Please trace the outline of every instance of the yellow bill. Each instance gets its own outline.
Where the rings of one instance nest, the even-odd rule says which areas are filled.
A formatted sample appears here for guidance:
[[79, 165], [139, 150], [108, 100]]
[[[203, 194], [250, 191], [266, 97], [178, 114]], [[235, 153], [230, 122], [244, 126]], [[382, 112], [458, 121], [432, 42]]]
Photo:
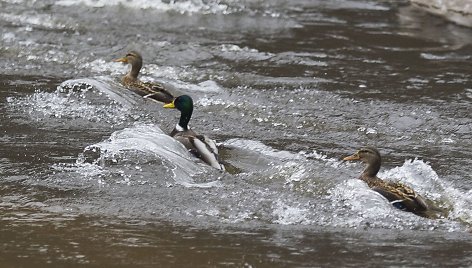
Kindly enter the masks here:
[[347, 161], [360, 160], [360, 158], [358, 154], [357, 153], [350, 156], [348, 156], [342, 159], [345, 161]]
[[175, 108], [174, 101], [170, 102], [172, 103], [168, 103], [163, 106], [165, 108]]
[[113, 61], [116, 62], [128, 63], [128, 59], [125, 57], [120, 58]]

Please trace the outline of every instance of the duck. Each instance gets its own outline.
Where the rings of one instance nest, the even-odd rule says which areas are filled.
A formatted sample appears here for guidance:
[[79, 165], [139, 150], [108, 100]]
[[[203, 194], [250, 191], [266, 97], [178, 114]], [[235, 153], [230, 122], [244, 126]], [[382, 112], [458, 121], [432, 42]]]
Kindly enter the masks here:
[[174, 98], [173, 94], [169, 92], [166, 88], [160, 84], [156, 83], [144, 82], [138, 79], [138, 76], [143, 64], [143, 60], [141, 54], [135, 51], [129, 51], [125, 56], [113, 61], [120, 62], [124, 64], [130, 64], [131, 68], [129, 72], [124, 76], [122, 77], [121, 81], [124, 86], [138, 94], [144, 98], [148, 98], [155, 101], [163, 103], [168, 103], [172, 102]]
[[431, 213], [433, 209], [422, 196], [415, 192], [412, 188], [407, 186], [400, 182], [385, 181], [376, 176], [379, 171], [381, 166], [381, 156], [378, 150], [372, 147], [365, 147], [360, 149], [355, 153], [342, 159], [345, 161], [361, 161], [366, 164], [366, 167], [359, 178], [361, 180], [367, 183], [368, 187], [377, 192], [387, 199], [395, 208], [428, 218], [435, 218]]
[[193, 155], [202, 160], [207, 164], [219, 170], [225, 171], [225, 167], [219, 160], [218, 149], [214, 140], [211, 139], [204, 135], [199, 135], [188, 126], [190, 120], [193, 112], [193, 99], [187, 95], [182, 95], [177, 97], [171, 102], [162, 106], [165, 108], [174, 108], [180, 111], [181, 115], [179, 121], [169, 135], [183, 144]]

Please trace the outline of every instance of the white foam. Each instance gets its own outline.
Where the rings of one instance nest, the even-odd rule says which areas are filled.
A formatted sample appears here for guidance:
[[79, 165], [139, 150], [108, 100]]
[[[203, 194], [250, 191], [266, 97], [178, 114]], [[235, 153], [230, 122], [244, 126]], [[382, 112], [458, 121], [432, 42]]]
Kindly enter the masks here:
[[[284, 52], [278, 54], [274, 57], [271, 59], [275, 62], [279, 64], [294, 64], [310, 66], [325, 67], [329, 66], [328, 65], [325, 61], [318, 60], [319, 57], [324, 58], [322, 54], [316, 53], [310, 54], [312, 53], [306, 53], [288, 52]], [[317, 59], [312, 59], [315, 58]]]
[[285, 160], [304, 159], [299, 154], [295, 154], [287, 151], [282, 151], [276, 150], [266, 145], [259, 141], [250, 140], [242, 139], [230, 139], [225, 142], [224, 145], [230, 147], [236, 147], [242, 149], [260, 153], [268, 156], [277, 158], [281, 160]]
[[213, 187], [219, 185], [219, 181], [215, 181], [202, 183], [195, 183], [191, 177], [205, 171], [207, 165], [197, 162], [196, 158], [192, 156], [182, 144], [163, 132], [160, 128], [154, 125], [141, 124], [137, 123], [132, 127], [114, 132], [109, 139], [91, 146], [100, 148], [102, 154], [100, 157], [113, 160], [118, 156], [129, 151], [143, 152], [158, 158], [164, 161], [172, 171], [174, 175], [175, 182], [186, 187]]
[[451, 231], [459, 230], [462, 228], [458, 223], [449, 221], [437, 221], [423, 218], [417, 216], [412, 213], [404, 212], [395, 208], [382, 196], [369, 188], [365, 183], [358, 179], [350, 179], [329, 190], [330, 196], [333, 203], [331, 210], [333, 217], [326, 222], [331, 226], [358, 228], [361, 227], [376, 227], [392, 229], [427, 229], [427, 230], [439, 228]]
[[377, 134], [377, 130], [374, 128], [367, 127], [369, 128], [363, 127], [359, 127], [357, 130], [357, 131], [362, 132], [364, 132], [366, 134]]
[[281, 200], [277, 200], [277, 201], [274, 205], [273, 214], [276, 219], [273, 221], [276, 223], [285, 225], [298, 224], [307, 224], [308, 222], [306, 215], [308, 213], [308, 209], [304, 208], [299, 204], [295, 206], [290, 205]]
[[215, 82], [211, 80], [207, 80], [207, 81], [200, 82], [199, 84], [194, 84], [188, 83], [181, 81], [169, 81], [169, 85], [170, 84], [176, 88], [178, 88], [183, 91], [190, 92], [194, 91], [195, 92], [202, 92], [213, 93], [222, 91], [222, 88]]
[[46, 92], [42, 90], [37, 90], [31, 95], [19, 97], [7, 97], [8, 105], [17, 110], [23, 111], [35, 121], [40, 121], [50, 119], [76, 119], [77, 121], [104, 122], [112, 124], [122, 123], [130, 119], [140, 118], [130, 112], [136, 105], [136, 101], [142, 98], [121, 89], [119, 84], [107, 77], [98, 77], [93, 79], [87, 78], [77, 79], [64, 81], [54, 92]]
[[212, 80], [205, 80], [207, 81], [203, 81], [199, 83], [198, 82], [198, 86], [203, 90], [201, 91], [210, 92], [218, 92], [222, 90], [222, 89], [218, 83]]
[[110, 74], [114, 76], [122, 75], [120, 77], [127, 73], [129, 68], [131, 68], [129, 66], [121, 63], [111, 61], [107, 61], [103, 59], [96, 59], [93, 61], [84, 63], [79, 65], [78, 69], [86, 69], [92, 72], [100, 74]]
[[20, 15], [8, 14], [2, 13], [4, 14], [0, 14], [0, 17], [4, 20], [16, 25], [19, 25], [31, 27], [40, 27], [50, 29], [66, 30], [64, 29], [74, 30], [76, 26], [71, 26], [64, 23], [55, 18], [51, 15], [43, 14], [36, 14]]
[[403, 165], [380, 173], [379, 177], [391, 178], [405, 183], [412, 186], [417, 192], [432, 200], [444, 202], [452, 207], [449, 215], [449, 219], [465, 222], [469, 225], [472, 225], [472, 191], [464, 192], [459, 189], [454, 188], [452, 184], [439, 177], [429, 164], [421, 160], [416, 159], [414, 160], [406, 160]]
[[142, 74], [141, 78], [142, 80], [146, 80], [147, 78], [143, 75], [151, 75], [157, 77], [175, 80], [179, 80], [187, 78], [192, 78], [195, 71], [196, 70], [191, 70], [194, 72], [192, 72], [187, 69], [191, 67], [188, 67], [184, 68], [180, 67], [170, 66], [161, 66], [154, 64], [150, 63], [152, 64], [147, 64], [142, 68], [140, 73]]
[[12, 97], [7, 99], [9, 105], [17, 109], [22, 110], [35, 121], [39, 121], [52, 118], [60, 118], [87, 120], [94, 122], [104, 121], [113, 124], [125, 121], [127, 118], [128, 108], [117, 106], [111, 103], [105, 104], [93, 104], [84, 97], [88, 89], [83, 92], [65, 93], [59, 89], [54, 92], [49, 92], [37, 91], [31, 95], [23, 97]]
[[327, 5], [337, 9], [351, 9], [370, 10], [387, 11], [391, 9], [388, 6], [380, 4], [376, 1], [358, 1], [346, 0], [342, 0], [340, 1], [328, 1]]
[[3, 41], [10, 43], [8, 42], [12, 42], [16, 40], [16, 37], [14, 33], [10, 32], [7, 32], [2, 34], [2, 40], [5, 40]]
[[385, 198], [373, 191], [362, 181], [358, 179], [350, 179], [338, 185], [330, 191], [335, 201], [348, 206], [357, 213], [361, 213], [369, 215], [372, 217], [375, 215], [381, 215], [378, 217], [383, 217], [390, 212], [392, 208]]
[[418, 192], [423, 195], [425, 195], [430, 198], [437, 199], [439, 198], [443, 190], [442, 183], [439, 178], [436, 172], [432, 169], [430, 165], [421, 160], [416, 159], [414, 160], [406, 160], [402, 166], [393, 168], [389, 170], [384, 170], [380, 172], [378, 176], [381, 178], [385, 178], [391, 180], [396, 180], [411, 186]]
[[326, 165], [336, 168], [338, 168], [341, 164], [342, 162], [337, 158], [333, 158], [329, 157], [325, 154], [321, 152], [316, 152], [318, 151], [314, 150], [313, 151], [309, 153], [302, 151], [298, 154], [300, 154], [307, 158], [311, 158], [319, 160], [326, 163]]
[[207, 106], [218, 105], [224, 106], [227, 108], [231, 106], [238, 106], [243, 105], [240, 103], [236, 104], [235, 102], [221, 99], [219, 97], [218, 99], [206, 97], [201, 97], [203, 98], [199, 98], [196, 102], [199, 106], [203, 106], [203, 107]]
[[259, 61], [266, 60], [271, 58], [276, 54], [265, 52], [260, 52], [256, 49], [247, 47], [242, 48], [237, 45], [233, 44], [223, 44], [218, 47], [221, 52], [222, 52], [220, 56], [224, 58], [237, 61], [240, 60], [248, 60]]
[[443, 60], [448, 59], [444, 56], [436, 55], [429, 53], [421, 53], [420, 56], [425, 59], [430, 60]]
[[190, 14], [194, 13], [213, 14], [226, 14], [230, 12], [230, 10], [227, 5], [219, 3], [218, 1], [211, 1], [207, 4], [200, 0], [176, 1], [146, 0], [137, 0], [133, 1], [123, 0], [61, 0], [56, 2], [57, 5], [69, 6], [76, 5], [84, 5], [97, 8], [119, 6], [136, 9], [151, 9], [165, 12], [170, 11], [174, 11], [182, 14], [186, 13]]
[[420, 160], [406, 160], [402, 166], [380, 172], [379, 177], [387, 180], [398, 181], [410, 186], [423, 196], [439, 204], [446, 203], [447, 209], [451, 210], [447, 219], [437, 220], [426, 219], [394, 208], [384, 197], [369, 188], [366, 183], [358, 179], [350, 179], [342, 182], [328, 190], [333, 207], [335, 216], [327, 221], [331, 226], [354, 227], [359, 227], [367, 224], [371, 227], [377, 227], [397, 229], [438, 229], [450, 231], [463, 230], [461, 223], [472, 224], [472, 202], [471, 191], [464, 193], [439, 177], [429, 164]]

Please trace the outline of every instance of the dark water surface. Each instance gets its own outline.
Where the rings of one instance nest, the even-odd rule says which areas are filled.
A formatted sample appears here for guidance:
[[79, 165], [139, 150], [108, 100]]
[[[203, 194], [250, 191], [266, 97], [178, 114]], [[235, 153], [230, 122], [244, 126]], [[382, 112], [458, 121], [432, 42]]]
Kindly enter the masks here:
[[[361, 267], [468, 267], [472, 265], [472, 163], [471, 72], [472, 30], [454, 25], [410, 7], [406, 1], [198, 1], [166, 1], [72, 0], [52, 1], [6, 0], [0, 2], [0, 250], [0, 267], [172, 267]], [[131, 49], [140, 51], [145, 59], [141, 79], [160, 82], [194, 98], [195, 110], [190, 124], [196, 131], [207, 134], [220, 144], [223, 159], [233, 166], [230, 173], [221, 173], [194, 159], [181, 145], [165, 134], [177, 123], [178, 113], [138, 96], [120, 86], [119, 79], [129, 68], [113, 61]], [[430, 220], [397, 210], [357, 178], [362, 166], [339, 160], [364, 145], [377, 146], [384, 156], [380, 176], [407, 184], [448, 212], [446, 218]]]

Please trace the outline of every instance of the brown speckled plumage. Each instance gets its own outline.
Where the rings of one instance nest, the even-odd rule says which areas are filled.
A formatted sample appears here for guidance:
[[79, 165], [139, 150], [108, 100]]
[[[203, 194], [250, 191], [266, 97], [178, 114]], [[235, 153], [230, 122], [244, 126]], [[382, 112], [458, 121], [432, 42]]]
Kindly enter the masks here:
[[402, 183], [398, 182], [385, 181], [377, 177], [377, 174], [380, 169], [381, 163], [381, 157], [379, 152], [374, 148], [366, 147], [360, 149], [354, 154], [343, 159], [346, 161], [362, 161], [367, 165], [365, 169], [361, 174], [360, 179], [367, 183], [369, 187], [383, 196], [397, 208], [425, 217], [432, 217], [429, 212], [430, 208], [423, 197], [416, 193], [412, 188], [407, 186]]
[[156, 83], [144, 82], [140, 81], [138, 78], [139, 73], [142, 67], [142, 57], [138, 52], [134, 51], [130, 51], [123, 57], [114, 61], [119, 62], [131, 65], [131, 69], [126, 75], [122, 77], [122, 83], [124, 86], [138, 94], [144, 98], [149, 98], [149, 99], [164, 103], [171, 103], [175, 97], [171, 93], [160, 84]]

